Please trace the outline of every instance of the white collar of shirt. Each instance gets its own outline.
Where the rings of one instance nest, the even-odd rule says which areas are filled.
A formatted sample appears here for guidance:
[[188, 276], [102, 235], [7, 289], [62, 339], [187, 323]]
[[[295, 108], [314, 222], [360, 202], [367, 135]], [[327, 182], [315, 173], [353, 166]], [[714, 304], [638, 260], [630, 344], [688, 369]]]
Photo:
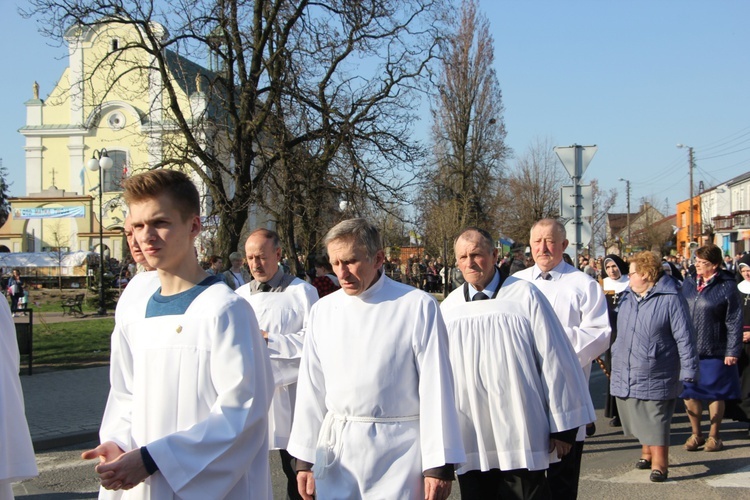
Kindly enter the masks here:
[[[563, 260], [561, 262], [548, 272], [552, 281], [557, 281], [563, 273], [563, 271], [567, 263]], [[534, 264], [532, 272], [532, 280], [537, 280], [542, 273], [541, 269], [539, 268], [537, 264]]]
[[372, 285], [361, 293], [359, 295], [351, 296], [349, 297], [359, 299], [363, 301], [366, 301], [379, 292], [383, 287], [385, 280], [385, 274], [381, 267], [378, 271], [378, 277]]
[[[499, 288], [500, 282], [500, 274], [495, 266], [493, 278], [490, 282], [482, 291], [487, 297], [491, 298], [496, 295], [495, 291]], [[469, 288], [469, 300], [472, 301], [475, 294], [480, 293], [472, 285], [467, 283]]]

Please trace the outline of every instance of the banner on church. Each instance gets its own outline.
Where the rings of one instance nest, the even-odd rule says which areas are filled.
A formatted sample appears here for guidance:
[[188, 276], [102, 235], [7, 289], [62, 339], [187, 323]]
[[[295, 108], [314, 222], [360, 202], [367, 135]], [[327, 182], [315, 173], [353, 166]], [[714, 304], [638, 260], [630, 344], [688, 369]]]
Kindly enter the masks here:
[[13, 210], [14, 219], [35, 219], [58, 218], [67, 218], [71, 217], [76, 218], [81, 218], [85, 217], [85, 207], [81, 206], [75, 207], [43, 208], [21, 208]]

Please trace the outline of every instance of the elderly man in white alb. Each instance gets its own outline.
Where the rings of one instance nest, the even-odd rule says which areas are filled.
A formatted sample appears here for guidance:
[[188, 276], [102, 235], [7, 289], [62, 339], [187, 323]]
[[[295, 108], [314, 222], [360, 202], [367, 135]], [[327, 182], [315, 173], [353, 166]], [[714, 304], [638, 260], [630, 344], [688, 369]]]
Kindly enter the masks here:
[[342, 288], [318, 301], [311, 310], [300, 371], [295, 416], [288, 450], [297, 460], [299, 490], [303, 498], [340, 499], [369, 498], [422, 500], [443, 500], [450, 494], [454, 465], [465, 460], [453, 397], [454, 393], [445, 327], [436, 301], [429, 295], [413, 287], [392, 281], [383, 272], [384, 253], [378, 229], [363, 219], [352, 219], [341, 222], [329, 231], [324, 240], [331, 263]]
[[290, 499], [298, 499], [296, 477], [291, 457], [286, 450], [291, 429], [300, 359], [302, 354], [305, 323], [311, 307], [318, 299], [317, 291], [313, 286], [294, 276], [285, 273], [279, 265], [282, 250], [278, 233], [261, 227], [250, 234], [245, 245], [246, 258], [254, 279], [235, 291], [253, 306], [262, 334], [267, 342], [276, 386], [269, 416], [269, 431], [270, 449], [279, 449], [283, 470], [287, 478], [287, 494]]
[[452, 292], [441, 305], [448, 331], [451, 361], [456, 389], [456, 401], [467, 460], [457, 471], [462, 500], [548, 499], [551, 495], [545, 473], [551, 460], [556, 461], [570, 451], [579, 427], [596, 419], [580, 365], [560, 323], [546, 298], [531, 283], [511, 277], [504, 279], [496, 265], [497, 251], [489, 234], [480, 228], [467, 228], [455, 241], [455, 259], [467, 283]]
[[[514, 277], [530, 281], [544, 294], [551, 304], [561, 322], [577, 356], [587, 381], [590, 376], [592, 362], [609, 348], [610, 327], [605, 297], [601, 286], [589, 276], [563, 261], [563, 254], [568, 245], [565, 228], [560, 222], [554, 219], [541, 219], [531, 227], [530, 244], [535, 265], [514, 274]], [[559, 463], [551, 464], [547, 474], [551, 490], [555, 492], [555, 498], [566, 499], [575, 499], [577, 495], [585, 428], [580, 427], [574, 448]]]

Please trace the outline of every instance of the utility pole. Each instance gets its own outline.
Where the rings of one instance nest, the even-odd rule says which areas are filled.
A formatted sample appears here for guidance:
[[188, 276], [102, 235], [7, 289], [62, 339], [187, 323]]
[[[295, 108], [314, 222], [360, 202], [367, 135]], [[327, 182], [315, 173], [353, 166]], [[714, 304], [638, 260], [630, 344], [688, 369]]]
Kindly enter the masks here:
[[689, 217], [688, 246], [689, 248], [694, 239], [694, 206], [693, 202], [694, 192], [693, 174], [694, 166], [694, 148], [683, 144], [677, 144], [677, 148], [687, 148], [689, 153], [689, 180], [690, 184], [689, 191], [690, 200], [689, 203]]
[[630, 218], [631, 208], [630, 204], [631, 194], [630, 185], [630, 181], [623, 178], [618, 179], [625, 182], [626, 184], [627, 208], [626, 220], [627, 228], [627, 247], [630, 247], [631, 241], [631, 233]]

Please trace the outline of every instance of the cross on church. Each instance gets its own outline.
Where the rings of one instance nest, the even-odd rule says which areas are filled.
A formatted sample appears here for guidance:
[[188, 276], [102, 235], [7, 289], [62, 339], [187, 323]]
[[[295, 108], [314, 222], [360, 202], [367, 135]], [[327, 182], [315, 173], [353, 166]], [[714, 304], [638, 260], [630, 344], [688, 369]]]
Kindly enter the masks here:
[[55, 173], [56, 171], [53, 167], [52, 170], [49, 172], [52, 176], [52, 180], [51, 187], [56, 187], [55, 180]]

